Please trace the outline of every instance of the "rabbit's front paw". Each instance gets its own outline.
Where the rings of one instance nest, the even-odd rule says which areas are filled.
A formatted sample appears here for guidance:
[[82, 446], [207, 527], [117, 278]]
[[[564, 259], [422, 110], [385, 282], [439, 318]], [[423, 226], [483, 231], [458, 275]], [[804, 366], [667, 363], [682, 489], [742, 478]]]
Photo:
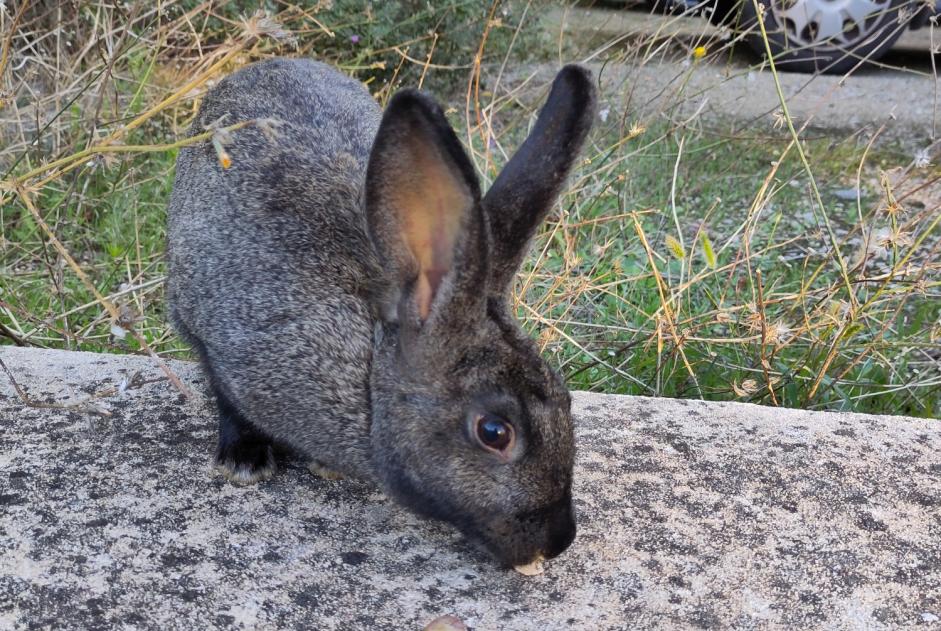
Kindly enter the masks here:
[[272, 445], [263, 443], [237, 444], [234, 449], [230, 449], [224, 454], [217, 454], [214, 464], [216, 469], [228, 480], [237, 485], [249, 485], [269, 478], [276, 472], [276, 467]]
[[217, 392], [217, 398], [220, 414], [220, 428], [219, 439], [214, 462], [216, 468], [231, 482], [238, 485], [249, 485], [269, 478], [274, 474], [276, 467], [272, 440], [266, 435], [259, 431], [243, 417], [221, 392]]
[[315, 475], [325, 480], [340, 480], [344, 478], [344, 475], [326, 468], [318, 462], [313, 460], [308, 463], [308, 470]]

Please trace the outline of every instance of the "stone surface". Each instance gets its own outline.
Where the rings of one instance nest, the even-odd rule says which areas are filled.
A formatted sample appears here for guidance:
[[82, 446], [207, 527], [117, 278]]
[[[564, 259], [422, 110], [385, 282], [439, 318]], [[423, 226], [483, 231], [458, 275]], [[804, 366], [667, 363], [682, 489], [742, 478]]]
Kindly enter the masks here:
[[[440, 615], [455, 614], [472, 629], [759, 628], [938, 628], [941, 617], [941, 421], [769, 409], [750, 405], [576, 394], [574, 405], [579, 451], [574, 492], [581, 532], [572, 548], [534, 579], [495, 566], [490, 558], [444, 526], [413, 517], [361, 482], [316, 479], [298, 462], [285, 461], [274, 479], [249, 488], [231, 486], [209, 470], [215, 427], [211, 404], [201, 397], [186, 403], [149, 359], [0, 347], [0, 358], [34, 403], [71, 407], [24, 406], [7, 376], [0, 371], [0, 628], [141, 629], [280, 628], [349, 629], [418, 629]], [[202, 386], [195, 366], [174, 362], [174, 370], [200, 393]]]

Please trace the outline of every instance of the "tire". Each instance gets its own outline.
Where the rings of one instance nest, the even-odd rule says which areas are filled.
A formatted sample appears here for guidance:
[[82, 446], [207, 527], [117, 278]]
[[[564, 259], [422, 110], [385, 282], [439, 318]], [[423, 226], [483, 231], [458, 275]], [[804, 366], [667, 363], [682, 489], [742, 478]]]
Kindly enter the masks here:
[[737, 16], [740, 3], [735, 0], [645, 0], [650, 11], [657, 13], [694, 14], [704, 17], [715, 25], [731, 25]]
[[[863, 59], [874, 61], [882, 57], [908, 27], [902, 18], [904, 9], [911, 8], [911, 0], [757, 0], [764, 8], [764, 23], [775, 64], [778, 69], [788, 71], [842, 74], [852, 69]], [[741, 24], [748, 32], [746, 39], [755, 51], [764, 56], [766, 51], [752, 0], [744, 0], [741, 9]]]
[[[713, 25], [720, 26], [728, 26], [733, 27], [739, 20], [741, 3], [734, 0], [705, 0], [701, 5], [704, 10], [704, 15]], [[749, 2], [752, 0], [745, 0]]]

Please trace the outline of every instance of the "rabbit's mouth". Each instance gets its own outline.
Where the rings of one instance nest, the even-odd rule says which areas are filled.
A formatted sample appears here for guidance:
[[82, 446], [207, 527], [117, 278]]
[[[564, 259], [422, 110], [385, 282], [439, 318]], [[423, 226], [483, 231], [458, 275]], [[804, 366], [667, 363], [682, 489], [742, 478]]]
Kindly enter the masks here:
[[389, 461], [380, 470], [385, 474], [382, 478], [383, 488], [402, 505], [418, 514], [449, 523], [470, 539], [485, 547], [499, 561], [509, 567], [530, 565], [539, 559], [551, 559], [561, 554], [572, 544], [576, 535], [576, 523], [570, 488], [568, 484], [560, 498], [538, 508], [516, 513], [503, 514], [463, 508], [445, 499], [446, 495], [429, 493], [404, 472], [404, 468], [390, 466]]
[[541, 551], [541, 555], [548, 559], [554, 558], [566, 550], [574, 541], [576, 534], [576, 527], [574, 511], [570, 492], [567, 492], [560, 500], [540, 510], [521, 516], [520, 521], [524, 523], [531, 520], [544, 525], [545, 543]]
[[491, 521], [483, 530], [475, 533], [488, 547], [492, 554], [508, 565], [516, 568], [537, 566], [544, 560], [556, 557], [569, 548], [576, 536], [576, 526], [574, 512], [570, 495], [566, 494], [562, 499], [542, 508], [515, 515], [508, 519], [504, 518]]

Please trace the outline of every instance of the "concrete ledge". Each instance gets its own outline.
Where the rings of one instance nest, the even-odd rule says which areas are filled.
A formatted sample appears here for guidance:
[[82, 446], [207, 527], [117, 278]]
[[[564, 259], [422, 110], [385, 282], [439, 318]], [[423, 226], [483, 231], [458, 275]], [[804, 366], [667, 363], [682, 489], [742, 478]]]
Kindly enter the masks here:
[[[575, 493], [581, 531], [575, 545], [537, 578], [527, 578], [494, 567], [490, 559], [445, 527], [410, 516], [367, 485], [353, 481], [328, 482], [311, 476], [300, 464], [287, 462], [274, 479], [251, 488], [236, 488], [209, 473], [216, 423], [207, 400], [185, 403], [149, 359], [0, 347], [0, 358], [33, 400], [53, 404], [74, 403], [111, 388], [112, 395], [70, 409], [25, 407], [4, 374], [0, 373], [0, 628], [167, 629], [250, 628], [344, 628], [419, 629], [440, 614], [454, 613], [474, 629], [736, 628], [871, 628], [941, 624], [941, 421], [781, 410], [745, 405], [578, 394], [575, 398], [579, 447]], [[201, 392], [198, 371], [190, 364], [174, 363], [178, 375]]]

